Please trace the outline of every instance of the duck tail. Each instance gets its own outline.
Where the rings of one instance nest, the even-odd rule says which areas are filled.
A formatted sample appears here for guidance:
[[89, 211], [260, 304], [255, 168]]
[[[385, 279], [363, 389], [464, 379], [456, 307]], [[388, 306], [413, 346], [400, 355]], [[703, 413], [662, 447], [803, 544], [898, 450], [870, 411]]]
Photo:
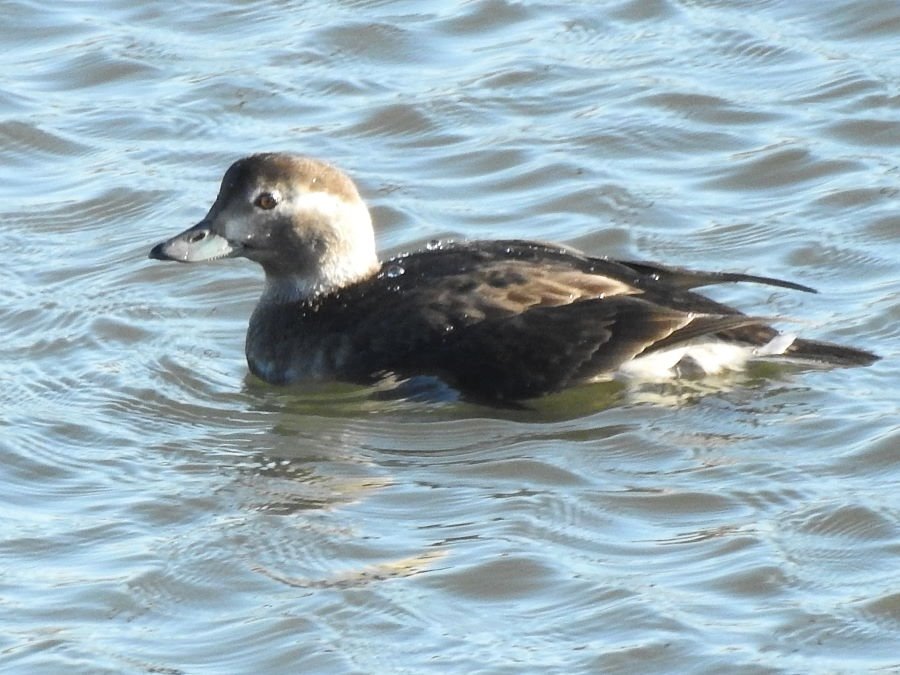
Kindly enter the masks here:
[[786, 357], [809, 361], [813, 361], [835, 366], [866, 366], [878, 361], [881, 357], [871, 352], [864, 350], [821, 341], [802, 339], [797, 338], [782, 353]]

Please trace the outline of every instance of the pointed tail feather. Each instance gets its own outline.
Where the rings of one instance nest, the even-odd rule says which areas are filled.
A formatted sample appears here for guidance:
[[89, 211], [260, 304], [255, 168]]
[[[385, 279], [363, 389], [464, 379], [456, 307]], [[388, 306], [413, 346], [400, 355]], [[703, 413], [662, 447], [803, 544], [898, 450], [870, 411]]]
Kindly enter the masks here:
[[869, 351], [848, 347], [826, 342], [803, 339], [796, 339], [784, 352], [785, 357], [813, 361], [836, 366], [867, 366], [882, 358]]
[[765, 276], [727, 272], [711, 272], [691, 270], [679, 267], [664, 266], [656, 263], [641, 261], [618, 261], [642, 274], [652, 275], [680, 288], [689, 289], [724, 283], [747, 282], [779, 287], [811, 293], [818, 293], [815, 289], [805, 285], [790, 281]]

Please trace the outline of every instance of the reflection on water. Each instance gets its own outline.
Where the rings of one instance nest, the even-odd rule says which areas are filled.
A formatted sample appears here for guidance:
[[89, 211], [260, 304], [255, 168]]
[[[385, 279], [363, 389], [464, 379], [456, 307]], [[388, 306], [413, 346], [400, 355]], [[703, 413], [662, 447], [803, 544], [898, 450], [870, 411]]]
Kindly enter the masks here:
[[[601, 6], [579, 3], [345, 1], [314, 5], [121, 3], [41, 7], [15, 0], [2, 6], [6, 67], [0, 74], [0, 169], [5, 260], [0, 369], [3, 534], [0, 538], [0, 664], [14, 672], [418, 672], [431, 666], [454, 671], [517, 672], [667, 671], [822, 672], [899, 668], [897, 395], [898, 293], [898, 10], [893, 3], [825, 1], [810, 13], [802, 3], [624, 2]], [[333, 384], [275, 390], [247, 376], [241, 341], [262, 280], [252, 264], [165, 267], [144, 259], [151, 243], [202, 218], [224, 168], [239, 155], [273, 149], [309, 152], [348, 168], [372, 205], [381, 250], [397, 252], [449, 237], [522, 237], [562, 241], [599, 254], [777, 276], [817, 287], [819, 296], [738, 286], [710, 291], [752, 313], [804, 319], [797, 332], [872, 349], [886, 358], [872, 368], [838, 371], [761, 368], [715, 381], [633, 387], [601, 382], [513, 409], [479, 408], [426, 381], [373, 389]]]

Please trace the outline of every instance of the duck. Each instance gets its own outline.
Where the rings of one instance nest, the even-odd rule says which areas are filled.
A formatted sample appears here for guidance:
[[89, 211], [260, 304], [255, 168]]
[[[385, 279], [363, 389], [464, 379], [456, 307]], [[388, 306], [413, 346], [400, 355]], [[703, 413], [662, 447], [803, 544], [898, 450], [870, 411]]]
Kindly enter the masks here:
[[866, 366], [880, 358], [870, 351], [778, 332], [766, 318], [749, 315], [699, 293], [698, 288], [723, 283], [748, 282], [804, 292], [816, 291], [799, 283], [738, 272], [706, 272], [652, 262], [620, 260], [586, 254], [567, 246], [528, 240], [433, 241], [424, 248], [379, 261], [370, 212], [349, 175], [327, 162], [298, 154], [275, 152], [250, 155], [234, 162], [224, 174], [218, 194], [206, 216], [193, 227], [152, 247], [149, 258], [191, 264], [241, 256], [261, 265], [266, 276], [262, 294], [250, 318], [244, 349], [252, 375], [276, 386], [315, 380], [334, 380], [370, 385], [386, 378], [434, 377], [466, 398], [498, 403], [533, 399], [587, 382], [624, 378], [663, 379], [704, 376], [742, 368], [756, 359], [801, 361], [833, 366]]

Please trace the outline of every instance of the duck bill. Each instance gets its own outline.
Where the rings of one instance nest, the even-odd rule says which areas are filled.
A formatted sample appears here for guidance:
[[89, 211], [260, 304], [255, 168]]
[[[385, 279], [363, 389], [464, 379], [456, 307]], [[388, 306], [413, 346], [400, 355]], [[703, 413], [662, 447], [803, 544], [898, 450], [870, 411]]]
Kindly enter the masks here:
[[170, 260], [187, 263], [207, 261], [233, 256], [237, 254], [236, 248], [224, 237], [212, 231], [207, 221], [204, 220], [178, 235], [153, 247], [149, 254], [149, 258], [160, 260]]

